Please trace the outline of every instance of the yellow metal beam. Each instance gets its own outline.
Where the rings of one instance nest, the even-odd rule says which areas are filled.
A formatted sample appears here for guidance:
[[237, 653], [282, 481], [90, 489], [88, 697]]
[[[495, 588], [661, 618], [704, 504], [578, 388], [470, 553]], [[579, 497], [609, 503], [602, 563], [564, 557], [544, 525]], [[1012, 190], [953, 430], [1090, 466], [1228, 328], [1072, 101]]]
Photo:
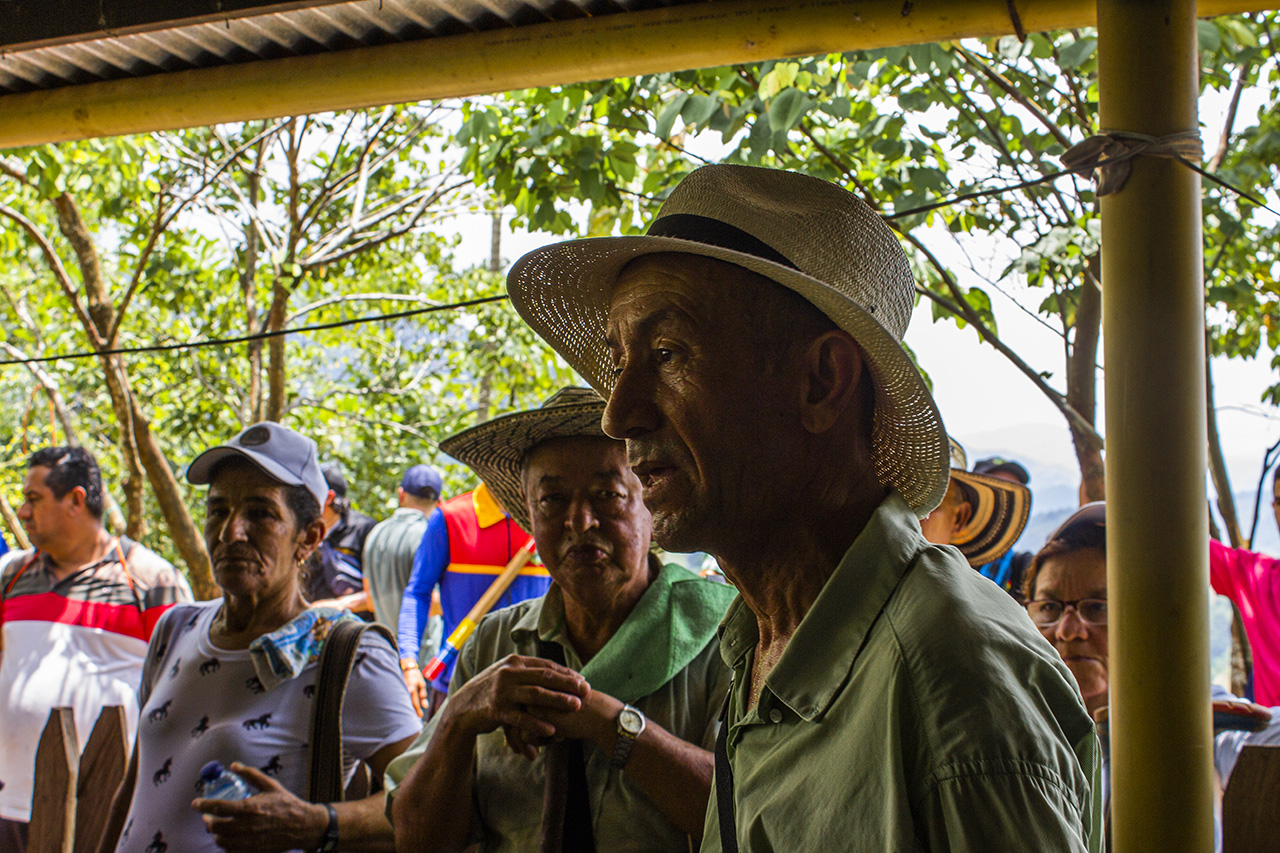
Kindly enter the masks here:
[[[1139, 156], [1124, 190], [1101, 199], [1106, 388], [1109, 641], [1113, 849], [1120, 853], [1212, 850], [1212, 753], [1209, 668], [1204, 333], [1199, 175], [1173, 160]], [[1098, 0], [1100, 127], [1159, 136], [1197, 130], [1196, 0]]]
[[[1006, 3], [982, 0], [712, 0], [698, 4], [351, 50], [179, 72], [0, 97], [0, 149], [51, 142], [497, 92], [648, 73], [864, 49], [1014, 33]], [[1094, 25], [1097, 13], [1093, 0], [1018, 0], [1016, 6], [1025, 32]], [[1274, 7], [1278, 0], [1204, 0], [1201, 15], [1232, 14]]]

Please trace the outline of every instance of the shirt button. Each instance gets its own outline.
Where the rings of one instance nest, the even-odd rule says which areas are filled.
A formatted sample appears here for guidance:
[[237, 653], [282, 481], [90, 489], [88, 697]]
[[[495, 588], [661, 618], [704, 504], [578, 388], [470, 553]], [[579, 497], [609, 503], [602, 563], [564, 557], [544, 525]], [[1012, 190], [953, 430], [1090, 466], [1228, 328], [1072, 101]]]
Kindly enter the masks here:
[[783, 718], [783, 714], [780, 709], [774, 708], [769, 713], [769, 719], [774, 723], [780, 723]]

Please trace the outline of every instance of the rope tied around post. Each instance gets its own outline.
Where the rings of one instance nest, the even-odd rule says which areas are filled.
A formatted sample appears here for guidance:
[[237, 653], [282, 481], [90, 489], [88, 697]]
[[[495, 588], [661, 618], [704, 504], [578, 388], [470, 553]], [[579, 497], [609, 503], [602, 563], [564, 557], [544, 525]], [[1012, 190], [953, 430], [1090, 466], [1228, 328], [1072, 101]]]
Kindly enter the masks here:
[[1186, 131], [1157, 137], [1145, 134], [1123, 131], [1104, 131], [1087, 138], [1066, 151], [1059, 159], [1067, 170], [1086, 177], [1097, 176], [1097, 195], [1101, 197], [1120, 191], [1128, 180], [1134, 158], [1141, 155], [1174, 159], [1199, 172], [1200, 168], [1196, 164], [1204, 156], [1199, 131]]

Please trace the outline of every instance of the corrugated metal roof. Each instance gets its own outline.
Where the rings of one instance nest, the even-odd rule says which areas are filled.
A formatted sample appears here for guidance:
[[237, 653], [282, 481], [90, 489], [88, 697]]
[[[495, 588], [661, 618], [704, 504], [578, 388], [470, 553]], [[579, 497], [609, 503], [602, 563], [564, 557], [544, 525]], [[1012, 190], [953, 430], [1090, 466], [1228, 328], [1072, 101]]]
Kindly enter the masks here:
[[173, 26], [165, 26], [124, 34], [69, 34], [67, 43], [4, 47], [5, 35], [0, 32], [0, 95], [55, 89], [74, 85], [242, 63], [256, 60], [309, 55], [472, 32], [499, 30], [537, 23], [569, 20], [682, 4], [689, 0], [358, 0]]

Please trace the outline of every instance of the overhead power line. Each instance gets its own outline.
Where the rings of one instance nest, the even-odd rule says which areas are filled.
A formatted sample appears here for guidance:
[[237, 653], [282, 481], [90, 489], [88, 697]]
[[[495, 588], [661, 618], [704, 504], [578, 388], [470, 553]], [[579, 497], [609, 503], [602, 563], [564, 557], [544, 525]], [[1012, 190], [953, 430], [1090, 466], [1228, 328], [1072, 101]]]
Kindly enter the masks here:
[[186, 342], [114, 348], [94, 351], [84, 351], [21, 359], [0, 360], [0, 366], [42, 363], [93, 358], [110, 355], [127, 355], [145, 353], [173, 351], [240, 344], [293, 334], [333, 329], [368, 323], [400, 319], [418, 315], [466, 308], [507, 300], [507, 294], [493, 296], [385, 314], [363, 316], [349, 319], [269, 331], [234, 337], [208, 339]]

